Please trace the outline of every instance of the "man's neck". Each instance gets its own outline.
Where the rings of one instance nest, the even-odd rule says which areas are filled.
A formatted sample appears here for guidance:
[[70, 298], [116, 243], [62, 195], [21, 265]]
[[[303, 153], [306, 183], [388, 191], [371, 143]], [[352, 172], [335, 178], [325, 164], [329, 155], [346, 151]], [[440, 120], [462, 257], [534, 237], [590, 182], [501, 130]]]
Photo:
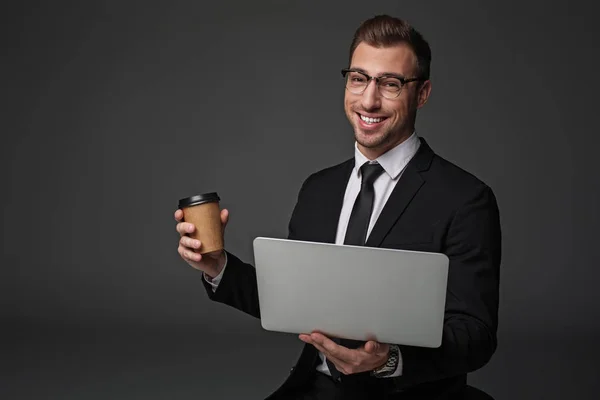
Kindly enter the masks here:
[[399, 145], [406, 141], [415, 131], [411, 129], [410, 133], [403, 135], [398, 139], [388, 143], [384, 143], [377, 147], [373, 148], [367, 148], [357, 143], [357, 146], [360, 152], [368, 159], [372, 161]]

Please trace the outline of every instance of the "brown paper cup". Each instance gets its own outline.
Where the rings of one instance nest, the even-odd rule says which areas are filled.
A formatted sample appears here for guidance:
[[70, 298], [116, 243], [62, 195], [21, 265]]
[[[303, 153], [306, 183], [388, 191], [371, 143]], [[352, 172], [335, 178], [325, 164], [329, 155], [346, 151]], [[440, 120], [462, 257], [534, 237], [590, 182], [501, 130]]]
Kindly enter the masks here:
[[224, 246], [223, 231], [220, 216], [219, 198], [217, 193], [208, 193], [201, 195], [193, 196], [179, 200], [179, 208], [182, 209], [184, 216], [183, 218], [185, 222], [192, 223], [196, 228], [193, 233], [187, 234], [191, 237], [200, 241], [202, 246], [195, 251], [201, 254], [222, 250]]

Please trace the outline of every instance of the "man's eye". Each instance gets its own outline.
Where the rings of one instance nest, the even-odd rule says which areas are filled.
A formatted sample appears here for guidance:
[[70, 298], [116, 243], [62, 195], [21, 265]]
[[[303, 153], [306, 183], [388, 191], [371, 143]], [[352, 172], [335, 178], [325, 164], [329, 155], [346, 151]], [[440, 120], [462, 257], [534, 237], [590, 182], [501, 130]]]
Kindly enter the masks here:
[[384, 87], [393, 88], [399, 88], [400, 86], [400, 85], [399, 81], [395, 80], [386, 80], [382, 82], [382, 84]]

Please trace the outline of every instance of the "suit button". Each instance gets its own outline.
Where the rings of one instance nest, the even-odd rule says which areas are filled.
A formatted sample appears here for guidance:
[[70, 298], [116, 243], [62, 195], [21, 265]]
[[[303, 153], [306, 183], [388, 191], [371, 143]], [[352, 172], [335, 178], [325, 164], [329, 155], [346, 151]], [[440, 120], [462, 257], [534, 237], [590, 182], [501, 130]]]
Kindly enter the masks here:
[[294, 371], [294, 367], [293, 367], [291, 368], [290, 369], [290, 374]]

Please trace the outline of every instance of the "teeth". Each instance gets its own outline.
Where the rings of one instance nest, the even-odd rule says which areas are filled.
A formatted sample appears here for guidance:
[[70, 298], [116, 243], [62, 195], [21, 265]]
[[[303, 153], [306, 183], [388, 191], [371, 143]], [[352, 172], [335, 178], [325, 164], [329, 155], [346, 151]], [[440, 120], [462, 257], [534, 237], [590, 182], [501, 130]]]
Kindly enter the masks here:
[[384, 119], [382, 118], [374, 118], [366, 117], [362, 115], [360, 115], [360, 118], [367, 123], [370, 124], [381, 122]]

